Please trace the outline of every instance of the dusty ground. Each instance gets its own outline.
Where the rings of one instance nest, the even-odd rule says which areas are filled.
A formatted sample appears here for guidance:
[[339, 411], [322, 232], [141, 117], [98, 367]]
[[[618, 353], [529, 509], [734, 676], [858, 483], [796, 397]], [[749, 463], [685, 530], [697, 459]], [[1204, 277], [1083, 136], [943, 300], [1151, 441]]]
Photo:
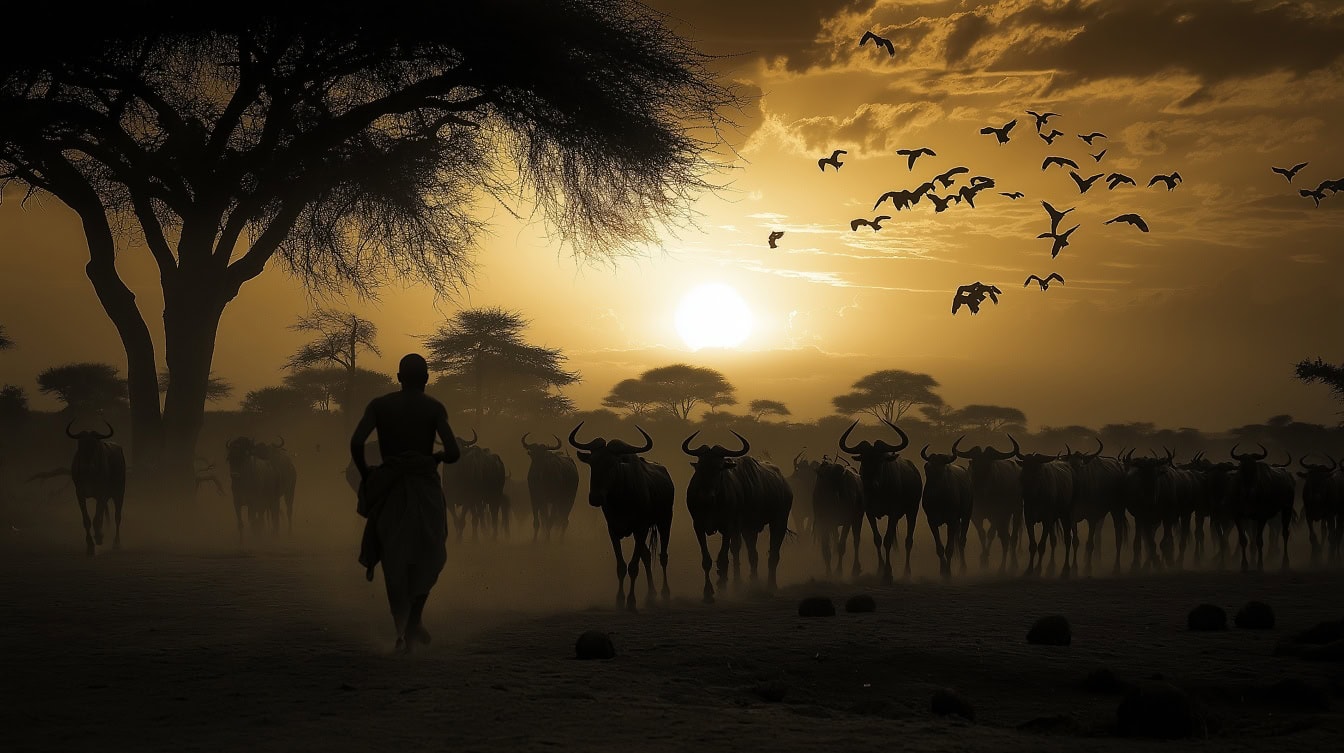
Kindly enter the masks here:
[[[380, 585], [365, 583], [353, 557], [356, 529], [346, 509], [325, 518], [310, 510], [295, 537], [235, 544], [228, 508], [216, 500], [192, 515], [160, 520], [150, 531], [141, 511], [126, 524], [124, 549], [84, 558], [77, 516], [66, 507], [0, 532], [1, 749], [10, 750], [381, 751], [392, 745], [465, 751], [590, 750], [869, 750], [1098, 750], [1184, 747], [1224, 750], [1335, 750], [1344, 731], [1339, 666], [1271, 656], [1276, 639], [1322, 620], [1344, 617], [1341, 572], [1199, 573], [1070, 581], [968, 578], [939, 583], [928, 557], [917, 558], [915, 580], [895, 585], [809, 582], [820, 561], [802, 540], [786, 545], [782, 592], [771, 598], [745, 588], [710, 607], [699, 604], [698, 554], [688, 536], [673, 537], [673, 602], [632, 615], [613, 610], [614, 579], [608, 546], [588, 533], [596, 512], [576, 508], [577, 531], [566, 545], [456, 544], [426, 615], [435, 643], [415, 657], [390, 656], [390, 629]], [[1112, 737], [1118, 696], [1084, 692], [1078, 681], [1100, 666], [1128, 680], [1161, 674], [1207, 704], [1216, 728], [1212, 738], [1175, 745]], [[1252, 597], [1273, 604], [1281, 626], [1275, 631], [1198, 634], [1185, 631], [1185, 613], [1200, 601], [1235, 609]], [[1334, 693], [1334, 711], [1298, 711], [1263, 697], [1259, 690], [1282, 678], [1300, 678]], [[798, 598], [818, 593], [842, 602], [859, 591], [876, 596], [877, 613], [806, 619], [795, 616]], [[1066, 649], [1028, 646], [1023, 637], [1036, 616], [1063, 613], [1073, 624], [1074, 644]], [[573, 660], [574, 639], [588, 628], [611, 632], [620, 656], [608, 663]], [[977, 707], [976, 723], [930, 714], [929, 696], [943, 686], [955, 688]], [[756, 692], [764, 683], [784, 691], [783, 702], [767, 702]], [[931, 548], [922, 530], [915, 552]]]

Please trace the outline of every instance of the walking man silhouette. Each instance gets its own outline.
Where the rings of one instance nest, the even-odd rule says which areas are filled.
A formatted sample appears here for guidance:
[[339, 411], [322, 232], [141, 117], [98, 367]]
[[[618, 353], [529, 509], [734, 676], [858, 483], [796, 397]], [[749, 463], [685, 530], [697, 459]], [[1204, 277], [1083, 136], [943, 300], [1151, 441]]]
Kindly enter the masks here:
[[[411, 353], [400, 360], [398, 374], [401, 390], [371, 400], [352, 436], [350, 445], [352, 460], [360, 475], [359, 512], [367, 518], [359, 559], [371, 581], [374, 567], [381, 562], [387, 595], [397, 633], [396, 650], [409, 653], [414, 643], [429, 644], [430, 636], [422, 624], [422, 613], [428, 596], [446, 561], [447, 513], [436, 464], [456, 462], [461, 455], [442, 403], [424, 393], [429, 369], [423, 356]], [[370, 467], [365, 457], [365, 443], [376, 430], [383, 464]], [[445, 450], [434, 453], [435, 437], [441, 441]]]

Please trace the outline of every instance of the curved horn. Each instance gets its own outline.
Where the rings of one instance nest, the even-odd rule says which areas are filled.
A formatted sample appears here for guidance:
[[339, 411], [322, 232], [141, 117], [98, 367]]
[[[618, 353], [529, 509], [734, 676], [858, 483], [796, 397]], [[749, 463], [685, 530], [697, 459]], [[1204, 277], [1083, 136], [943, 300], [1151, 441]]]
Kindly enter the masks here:
[[524, 448], [526, 450], [530, 451], [530, 447], [526, 440], [530, 434], [530, 432], [525, 432], [525, 434], [521, 437], [520, 442]]
[[1020, 446], [1015, 439], [1011, 434], [1007, 434], [1008, 438], [1013, 442], [1014, 448], [1012, 455], [1020, 460], [1023, 458], [1020, 452]]
[[78, 439], [77, 435], [71, 432], [71, 430], [75, 422], [72, 420], [65, 429], [65, 432], [69, 438], [74, 439]]
[[1255, 460], [1264, 460], [1268, 455], [1268, 451], [1263, 444], [1257, 443], [1261, 450], [1261, 454]]
[[585, 443], [580, 443], [576, 438], [579, 430], [584, 422], [581, 421], [571, 432], [568, 437], [569, 443], [576, 449], [588, 451], [594, 450], [598, 444], [597, 440]]
[[553, 438], [555, 442], [554, 446], [549, 446], [545, 448], [552, 451], [559, 450], [562, 444], [561, 440], [553, 433]]
[[1287, 462], [1280, 464], [1271, 464], [1271, 467], [1281, 468], [1290, 466], [1293, 460], [1292, 456], [1290, 452], [1285, 452], [1288, 457]]
[[282, 450], [285, 446], [285, 440], [282, 434], [279, 437], [279, 443], [276, 447]]
[[698, 435], [699, 431], [698, 430], [686, 438], [683, 442], [681, 446], [682, 451], [687, 455], [699, 457], [703, 453], [690, 449], [690, 442]]
[[1104, 449], [1104, 446], [1102, 442], [1099, 437], [1094, 437], [1095, 442], [1096, 441], [1097, 445], [1097, 449], [1090, 457], [1094, 459], [1100, 456]]
[[466, 446], [475, 446], [478, 441], [478, 437], [476, 429], [473, 427], [471, 440], [461, 442]]
[[112, 438], [115, 434], [115, 430], [113, 426], [108, 422], [104, 418], [104, 423], [108, 430], [107, 434], [99, 434], [98, 437], [100, 440], [104, 440]]
[[1164, 451], [1166, 455], [1166, 463], [1171, 464], [1174, 460], [1175, 455], [1174, 451], [1164, 446]]
[[986, 448], [985, 453], [995, 459], [1006, 459], [1014, 457], [1020, 457], [1020, 446], [1014, 438], [1009, 434], [1008, 436], [1013, 445], [1013, 449], [1009, 451], [999, 451], [991, 446]]
[[1236, 453], [1239, 446], [1239, 442], [1230, 450], [1229, 454], [1232, 458], [1239, 461], [1244, 459], [1246, 457], [1242, 454]]
[[805, 446], [795, 457], [793, 460], [793, 466], [795, 470], [799, 467], [799, 463], [801, 459], [804, 455], [806, 450]]
[[1338, 462], [1334, 459], [1327, 455], [1326, 454], [1325, 458], [1331, 462], [1331, 472], [1338, 470]]
[[652, 437], [640, 427], [636, 426], [637, 429], [644, 438], [645, 440], [645, 446], [641, 448], [632, 449], [633, 454], [638, 454], [646, 452], [652, 449], [654, 445]]
[[895, 431], [901, 437], [902, 441], [900, 445], [888, 451], [898, 452], [906, 448], [909, 444], [909, 438], [907, 434], [901, 430], [898, 426], [891, 422], [883, 419], [883, 423], [884, 423]]
[[748, 454], [750, 450], [750, 445], [748, 441], [735, 431], [730, 430], [730, 432], [740, 440], [742, 447], [739, 451], [728, 453], [726, 457], [731, 458], [742, 457]]
[[920, 449], [920, 457], [928, 463], [929, 459], [927, 452], [928, 448], [928, 444], [926, 444]]
[[1312, 467], [1305, 463], [1305, 459], [1313, 453], [1308, 453], [1298, 458], [1300, 466], [1304, 469], [1308, 470], [1312, 470]]
[[1066, 445], [1064, 453], [1067, 456], [1072, 456], [1073, 454], [1069, 444], [1067, 442]]
[[954, 443], [952, 447], [952, 454], [957, 458], [964, 458], [968, 456], [959, 452], [958, 448], [960, 441], [964, 440], [965, 435], [961, 435]]
[[859, 422], [856, 420], [844, 431], [839, 440], [839, 447], [843, 452], [851, 454], [857, 452], [858, 448], [856, 447], [852, 448], [846, 444], [848, 437]]

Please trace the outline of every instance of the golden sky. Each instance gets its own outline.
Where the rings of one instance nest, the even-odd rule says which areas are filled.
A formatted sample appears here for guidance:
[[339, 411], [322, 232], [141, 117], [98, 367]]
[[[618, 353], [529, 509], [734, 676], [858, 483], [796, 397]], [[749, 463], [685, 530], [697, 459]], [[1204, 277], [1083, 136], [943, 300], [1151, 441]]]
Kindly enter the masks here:
[[[1344, 7], [1334, 3], [1120, 0], [1065, 2], [842, 2], [835, 0], [656, 0], [675, 28], [722, 58], [715, 67], [753, 96], [732, 139], [741, 158], [724, 177], [726, 189], [699, 201], [696, 225], [666, 236], [662, 249], [608, 266], [581, 266], [548, 239], [540, 220], [522, 222], [483, 204], [492, 229], [478, 252], [478, 276], [459, 301], [434, 301], [428, 290], [386, 288], [378, 303], [349, 302], [380, 325], [384, 371], [458, 305], [519, 308], [534, 321], [533, 341], [565, 350], [585, 380], [568, 391], [583, 408], [595, 408], [613, 383], [647, 368], [682, 360], [721, 368], [738, 388], [739, 399], [779, 398], [802, 420], [830, 413], [830, 399], [863, 373], [887, 367], [929, 372], [950, 404], [991, 403], [1021, 408], [1034, 426], [1138, 421], [1219, 430], [1283, 413], [1332, 424], [1337, 407], [1323, 388], [1296, 383], [1291, 364], [1306, 356], [1343, 360], [1344, 196], [1328, 197], [1317, 208], [1296, 190], [1344, 176]], [[34, 375], [45, 366], [79, 359], [125, 364], [120, 345], [83, 274], [86, 249], [73, 215], [49, 197], [22, 205], [11, 190], [0, 209], [0, 319], [19, 348], [0, 356], [0, 380], [35, 390]], [[214, 368], [242, 392], [281, 381], [280, 364], [303, 340], [284, 328], [313, 303], [277, 266], [246, 287], [224, 316]], [[756, 328], [740, 349], [690, 352], [672, 325], [681, 296], [706, 281], [736, 287], [752, 309]], [[893, 215], [880, 232], [848, 229], [884, 191], [912, 187], [957, 164], [998, 181], [975, 202], [935, 215], [927, 200]], [[142, 249], [128, 245], [120, 261], [152, 328], [162, 329], [155, 273]], [[1047, 154], [1078, 160], [1083, 176], [1120, 171], [1140, 184], [1109, 191], [1100, 182], [1083, 196], [1063, 169], [1039, 169]], [[949, 314], [953, 289], [975, 281], [997, 284], [1005, 292], [977, 316]], [[1042, 200], [1076, 209], [1062, 225], [1082, 224], [1069, 245], [1052, 261]], [[1052, 146], [1038, 138], [1027, 109], [1062, 113], [1047, 125], [1065, 132]], [[1025, 276], [1054, 272], [1067, 280], [1045, 291], [1021, 287]], [[1174, 191], [1145, 187], [1150, 177], [1177, 169], [1185, 180]], [[896, 56], [856, 43], [867, 29], [893, 40]], [[1006, 146], [977, 131], [1015, 118], [1019, 121]], [[895, 149], [921, 145], [937, 151], [910, 170]], [[838, 148], [849, 150], [842, 170], [819, 172], [815, 160]], [[1144, 216], [1152, 232], [1102, 221], [1130, 211]], [[1269, 169], [1309, 161], [1291, 184]], [[770, 230], [786, 231], [776, 250], [765, 245]], [[1076, 134], [1105, 132], [1091, 150]], [[1022, 191], [1014, 202], [998, 191]]]

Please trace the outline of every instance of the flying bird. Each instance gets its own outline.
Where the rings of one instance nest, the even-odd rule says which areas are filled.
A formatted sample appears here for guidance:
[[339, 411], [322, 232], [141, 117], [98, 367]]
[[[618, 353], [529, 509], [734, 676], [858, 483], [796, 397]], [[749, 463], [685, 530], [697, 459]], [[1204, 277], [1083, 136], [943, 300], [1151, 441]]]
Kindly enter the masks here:
[[1076, 224], [1075, 226], [1062, 234], [1053, 231], [1049, 233], [1045, 233], [1038, 235], [1038, 239], [1050, 238], [1054, 240], [1051, 254], [1052, 258], [1057, 256], [1060, 250], [1069, 245], [1069, 236], [1081, 226]]
[[1122, 184], [1137, 185], [1135, 181], [1130, 177], [1126, 175], [1118, 173], [1112, 173], [1105, 178], [1108, 185], [1108, 190], [1114, 190], [1118, 185]]
[[1069, 158], [1057, 156], [1048, 156], [1043, 161], [1041, 169], [1044, 171], [1051, 165], [1068, 166], [1078, 170], [1078, 164]]
[[824, 172], [826, 164], [831, 164], [837, 171], [844, 163], [839, 160], [839, 156], [847, 153], [847, 151], [838, 149], [833, 151], [830, 157], [818, 159], [819, 168]]
[[1033, 116], [1035, 119], [1035, 126], [1038, 132], [1047, 124], [1048, 119], [1059, 115], [1058, 113], [1050, 112], [1042, 114], [1027, 109], [1026, 114]]
[[970, 178], [970, 184], [975, 185], [982, 184], [986, 187], [994, 187], [995, 183], [994, 179], [987, 176], [978, 175]]
[[1344, 191], [1344, 178], [1339, 179], [1329, 180], [1322, 181], [1317, 187], [1316, 190], [1321, 191], [1327, 190], [1331, 192], [1332, 195], [1343, 189]]
[[1312, 190], [1306, 189], [1300, 189], [1299, 194], [1304, 197], [1309, 197], [1313, 199], [1316, 207], [1318, 207], [1321, 200], [1325, 198], [1324, 191], [1320, 188]]
[[1024, 196], [1023, 192], [1015, 191], [1013, 192], [1000, 192], [1000, 195], [1004, 196], [1012, 200], [1016, 200]]
[[881, 222], [890, 219], [890, 216], [882, 215], [870, 220], [863, 218], [852, 219], [850, 225], [852, 231], [857, 231], [858, 227], [863, 226], [870, 226], [875, 231], [881, 230]]
[[1104, 155], [1107, 153], [1108, 149], [1103, 149], [1102, 151], [1096, 154], [1090, 154], [1094, 161], [1099, 163]]
[[953, 201], [960, 202], [960, 196], [954, 194], [941, 197], [929, 192], [926, 197], [935, 205], [935, 213], [940, 213], [946, 210], [949, 204]]
[[889, 39], [879, 36], [868, 30], [862, 37], [859, 46], [862, 47], [869, 41], [873, 41], [876, 47], [885, 47], [891, 57], [895, 55], [894, 45]]
[[1108, 138], [1105, 134], [1098, 132], [1093, 132], [1087, 135], [1079, 134], [1077, 137], [1086, 142], [1091, 147], [1095, 138]]
[[1103, 177], [1104, 173], [1099, 173], [1085, 179], [1076, 172], [1070, 170], [1069, 174], [1077, 185], [1081, 193], [1085, 194], [1097, 180]]
[[768, 241], [769, 247], [773, 249], [777, 248], [776, 241], [784, 236], [784, 231], [772, 231], [768, 237]]
[[998, 287], [991, 285], [985, 285], [978, 281], [969, 285], [962, 285], [957, 288], [952, 305], [952, 312], [954, 316], [962, 305], [968, 306], [973, 316], [978, 313], [980, 306], [987, 297], [997, 305], [999, 296], [1002, 292]]
[[1164, 183], [1168, 191], [1172, 191], [1177, 183], [1184, 182], [1179, 173], [1175, 171], [1169, 175], [1154, 175], [1147, 187], [1151, 187], [1160, 181]]
[[897, 191], [889, 191], [881, 195], [873, 207], [875, 211], [884, 201], [891, 200], [896, 211], [910, 206], [918, 201], [919, 195], [913, 193], [907, 190], [902, 189]]
[[923, 155], [934, 156], [938, 155], [931, 149], [922, 147], [915, 149], [898, 149], [896, 152], [897, 155], [908, 157], [908, 166], [909, 170], [913, 170], [913, 166], [918, 158]]
[[1049, 134], [1038, 133], [1038, 136], [1048, 144], [1052, 145], [1054, 140], [1059, 136], [1065, 135], [1057, 129], [1053, 129]]
[[1297, 173], [1300, 170], [1309, 164], [1308, 162], [1302, 162], [1290, 168], [1271, 167], [1271, 170], [1276, 173], [1283, 175], [1288, 182], [1291, 182]]
[[963, 200], [972, 208], [974, 208], [974, 196], [983, 188], [979, 186], [962, 186], [957, 195]]
[[1057, 280], [1062, 284], [1066, 281], [1057, 273], [1052, 273], [1043, 279], [1034, 274], [1029, 276], [1024, 282], [1023, 288], [1028, 287], [1033, 280], [1037, 282], [1041, 290], [1047, 290], [1052, 280]]
[[1000, 128], [989, 126], [983, 127], [980, 131], [981, 134], [987, 135], [992, 134], [996, 137], [999, 144], [1001, 145], [1009, 141], [1009, 132], [1014, 128], [1017, 123], [1016, 119], [1010, 121]]
[[1042, 201], [1041, 203], [1051, 217], [1051, 235], [1057, 231], [1059, 223], [1065, 215], [1075, 210], [1075, 207], [1060, 211], [1055, 209], [1049, 202]]
[[1138, 228], [1143, 232], [1149, 232], [1149, 227], [1142, 217], [1137, 214], [1130, 213], [1120, 215], [1103, 223], [1107, 225], [1117, 222], [1122, 222], [1130, 224]]
[[959, 166], [950, 169], [934, 177], [932, 182], [941, 182], [944, 188], [949, 188], [955, 179], [954, 176], [958, 174], [969, 173], [969, 169], [963, 166]]

